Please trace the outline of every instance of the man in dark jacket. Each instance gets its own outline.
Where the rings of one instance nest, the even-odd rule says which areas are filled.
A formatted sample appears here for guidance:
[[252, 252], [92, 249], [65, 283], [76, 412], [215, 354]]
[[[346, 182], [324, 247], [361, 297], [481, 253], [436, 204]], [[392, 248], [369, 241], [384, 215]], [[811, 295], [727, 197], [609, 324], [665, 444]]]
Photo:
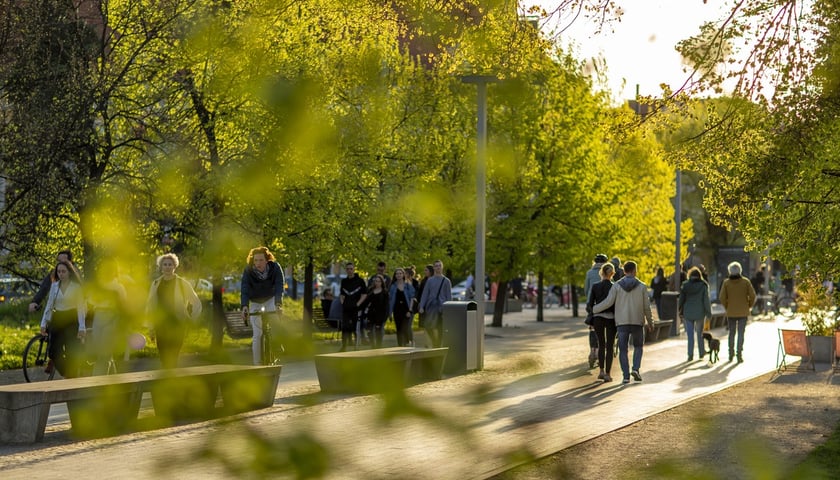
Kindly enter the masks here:
[[342, 341], [342, 346], [340, 351], [345, 351], [356, 332], [359, 310], [367, 296], [367, 288], [364, 280], [359, 277], [355, 272], [355, 266], [353, 262], [347, 262], [345, 266], [346, 274], [346, 278], [341, 280], [340, 289], [340, 299], [342, 306], [342, 319], [341, 323]]

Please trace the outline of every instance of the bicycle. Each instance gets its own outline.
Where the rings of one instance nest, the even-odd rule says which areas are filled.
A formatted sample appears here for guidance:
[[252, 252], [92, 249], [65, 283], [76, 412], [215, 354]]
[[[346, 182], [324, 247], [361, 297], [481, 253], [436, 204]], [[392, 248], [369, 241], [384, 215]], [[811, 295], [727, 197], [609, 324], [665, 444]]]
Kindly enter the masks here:
[[49, 335], [42, 335], [38, 333], [29, 341], [23, 352], [23, 372], [26, 382], [48, 381], [54, 378], [56, 369], [49, 358], [49, 350], [50, 340]]
[[[49, 355], [50, 336], [48, 332], [45, 336], [37, 333], [28, 343], [23, 352], [23, 373], [25, 379], [28, 383], [53, 380], [57, 370]], [[89, 358], [89, 353], [85, 352], [86, 357], [79, 369], [79, 376], [91, 376], [96, 359]], [[109, 358], [107, 373], [108, 375], [117, 373], [116, 363], [113, 357]], [[134, 347], [128, 342], [127, 348], [138, 349]], [[88, 329], [87, 332], [91, 333], [93, 329]], [[145, 337], [142, 342], [145, 344]]]
[[[260, 316], [262, 327], [262, 334], [260, 340], [260, 360], [262, 365], [275, 365], [279, 363], [279, 358], [273, 355], [272, 340], [272, 334], [271, 317], [276, 316], [280, 320], [281, 311], [269, 311], [262, 310], [251, 312], [244, 318], [248, 319], [252, 316]], [[285, 350], [284, 346], [280, 343], [280, 353], [282, 354]]]

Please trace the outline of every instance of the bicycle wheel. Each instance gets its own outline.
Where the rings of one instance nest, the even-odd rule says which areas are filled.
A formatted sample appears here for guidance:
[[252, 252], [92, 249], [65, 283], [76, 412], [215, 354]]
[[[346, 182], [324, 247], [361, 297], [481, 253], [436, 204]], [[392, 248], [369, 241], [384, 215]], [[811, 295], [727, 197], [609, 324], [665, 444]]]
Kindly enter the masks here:
[[[55, 374], [55, 367], [49, 365], [48, 355], [48, 349], [49, 343], [47, 337], [37, 335], [29, 341], [24, 351], [23, 358], [23, 371], [26, 382], [48, 381], [52, 379]], [[49, 372], [45, 370], [50, 366]]]

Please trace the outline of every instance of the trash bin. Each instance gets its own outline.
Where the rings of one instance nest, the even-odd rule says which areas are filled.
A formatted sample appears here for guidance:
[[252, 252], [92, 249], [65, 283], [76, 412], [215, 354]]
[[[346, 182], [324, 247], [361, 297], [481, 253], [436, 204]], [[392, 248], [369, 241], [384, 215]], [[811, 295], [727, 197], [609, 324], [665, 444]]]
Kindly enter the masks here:
[[449, 348], [444, 365], [444, 374], [460, 374], [480, 369], [483, 365], [484, 335], [484, 323], [477, 318], [477, 304], [473, 301], [450, 301], [443, 304], [442, 330], [441, 345]]
[[662, 293], [661, 304], [661, 311], [658, 312], [658, 316], [659, 320], [673, 320], [670, 331], [670, 336], [678, 336], [680, 323], [678, 316], [678, 306], [679, 292], [666, 291]]

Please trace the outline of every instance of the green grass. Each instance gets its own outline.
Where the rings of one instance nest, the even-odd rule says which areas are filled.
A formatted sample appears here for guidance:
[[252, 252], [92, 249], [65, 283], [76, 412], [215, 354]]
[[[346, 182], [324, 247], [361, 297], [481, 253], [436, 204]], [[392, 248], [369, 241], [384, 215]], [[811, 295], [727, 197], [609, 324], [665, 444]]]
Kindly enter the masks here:
[[827, 441], [810, 452], [806, 459], [795, 468], [791, 478], [812, 479], [833, 479], [840, 478], [840, 474], [837, 470], [837, 462], [840, 457], [840, 424], [838, 424]]
[[[41, 313], [31, 314], [27, 312], [27, 302], [0, 304], [0, 370], [21, 369], [23, 351], [29, 340], [39, 332]], [[303, 338], [302, 331], [303, 306], [302, 301], [286, 300], [284, 304], [284, 313], [281, 331], [276, 332], [275, 339], [278, 343], [282, 340], [288, 354], [299, 356], [307, 356], [312, 354], [314, 344], [330, 337], [329, 333], [313, 332], [311, 341]], [[209, 329], [210, 309], [206, 307], [201, 320], [197, 326], [189, 329], [182, 349], [182, 355], [205, 354], [210, 350], [211, 334]], [[250, 339], [233, 340], [224, 335], [222, 344], [225, 349], [247, 348], [252, 343]], [[147, 341], [146, 347], [131, 354], [135, 357], [157, 357], [157, 350], [153, 341]], [[239, 305], [238, 294], [230, 293], [225, 295], [224, 302], [226, 310], [236, 309]], [[395, 326], [389, 321], [386, 325], [386, 334], [395, 334]], [[150, 339], [148, 328], [138, 327], [131, 330], [140, 332]]]

